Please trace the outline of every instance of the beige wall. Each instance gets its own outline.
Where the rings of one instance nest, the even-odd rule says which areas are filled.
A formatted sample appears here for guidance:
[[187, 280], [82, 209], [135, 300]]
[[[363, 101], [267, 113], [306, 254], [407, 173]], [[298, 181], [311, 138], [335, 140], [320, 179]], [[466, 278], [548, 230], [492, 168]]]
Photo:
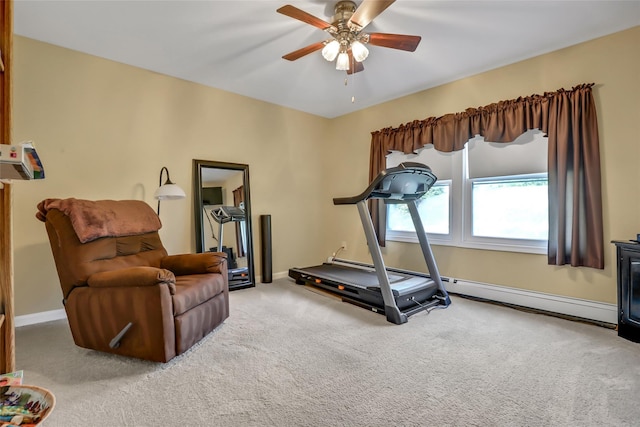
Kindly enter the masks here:
[[[332, 120], [333, 137], [329, 138], [333, 154], [334, 173], [329, 176], [327, 196], [354, 195], [362, 191], [368, 180], [368, 162], [371, 132], [382, 128], [484, 105], [503, 100], [575, 86], [581, 83], [593, 82], [598, 114], [603, 176], [604, 234], [606, 257], [604, 271], [587, 268], [555, 267], [546, 265], [546, 256], [437, 246], [434, 250], [441, 274], [446, 276], [611, 303], [616, 303], [615, 249], [609, 241], [634, 238], [640, 230], [640, 143], [640, 30], [640, 27], [578, 45], [461, 80]], [[349, 249], [343, 257], [368, 261], [369, 257], [355, 208], [332, 207], [327, 210], [328, 227], [326, 253], [333, 251], [343, 240], [347, 240]], [[424, 262], [416, 244], [390, 242], [384, 252], [388, 265], [419, 270], [424, 269]], [[343, 135], [349, 135], [348, 144]]]
[[[640, 100], [640, 27], [465, 79], [332, 120], [317, 117], [16, 36], [15, 40], [14, 141], [34, 140], [45, 165], [46, 179], [39, 182], [18, 182], [14, 189], [14, 228], [16, 315], [22, 315], [61, 308], [61, 296], [44, 226], [34, 218], [36, 203], [47, 197], [142, 199], [152, 205], [161, 166], [169, 167], [172, 179], [187, 191], [187, 201], [163, 202], [161, 236], [170, 253], [190, 252], [194, 248], [191, 176], [192, 158], [249, 164], [255, 247], [259, 247], [259, 214], [272, 214], [274, 273], [284, 272], [290, 267], [318, 263], [345, 241], [349, 244], [345, 258], [370, 260], [355, 207], [333, 207], [332, 197], [357, 194], [367, 185], [370, 132], [386, 127], [508, 99], [593, 81], [599, 117], [603, 173], [606, 270], [546, 266], [546, 256], [439, 247], [434, 250], [443, 275], [607, 302], [616, 302], [614, 246], [607, 244], [612, 239], [629, 239], [640, 231], [640, 174], [639, 170]], [[390, 243], [384, 253], [389, 264], [403, 268], [424, 269], [416, 244]], [[255, 270], [260, 271], [258, 255]]]
[[[273, 272], [285, 271], [292, 265], [307, 265], [324, 256], [321, 245], [308, 242], [322, 242], [322, 229], [308, 225], [322, 223], [322, 202], [309, 188], [319, 188], [325, 174], [321, 157], [329, 121], [314, 116], [24, 38], [14, 37], [14, 141], [33, 140], [44, 163], [46, 180], [16, 183], [13, 192], [16, 315], [22, 315], [62, 308], [60, 289], [44, 226], [35, 219], [36, 204], [44, 198], [141, 199], [156, 207], [153, 193], [157, 187], [161, 166], [168, 166], [173, 181], [181, 185], [187, 194], [187, 200], [163, 202], [161, 212], [163, 242], [170, 253], [191, 252], [195, 247], [192, 193], [192, 158], [249, 164], [255, 244], [259, 244], [259, 214], [271, 214], [273, 233]], [[256, 257], [256, 272], [260, 272], [259, 257]]]

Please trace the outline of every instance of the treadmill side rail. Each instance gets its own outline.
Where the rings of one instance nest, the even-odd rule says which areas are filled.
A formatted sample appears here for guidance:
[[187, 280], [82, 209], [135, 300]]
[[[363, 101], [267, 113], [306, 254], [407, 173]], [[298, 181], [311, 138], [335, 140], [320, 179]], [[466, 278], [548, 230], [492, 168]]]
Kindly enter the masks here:
[[420, 244], [421, 249], [429, 272], [432, 278], [438, 287], [440, 295], [445, 299], [445, 304], [447, 307], [450, 303], [450, 298], [444, 286], [428, 240], [427, 234], [419, 215], [415, 201], [411, 201], [407, 203], [415, 228]]
[[399, 310], [392, 292], [381, 251], [379, 247], [371, 218], [366, 205], [366, 200], [362, 200], [357, 203], [358, 209], [368, 245], [370, 250], [385, 305], [385, 313], [388, 321], [397, 324], [406, 323], [408, 319], [406, 315]]

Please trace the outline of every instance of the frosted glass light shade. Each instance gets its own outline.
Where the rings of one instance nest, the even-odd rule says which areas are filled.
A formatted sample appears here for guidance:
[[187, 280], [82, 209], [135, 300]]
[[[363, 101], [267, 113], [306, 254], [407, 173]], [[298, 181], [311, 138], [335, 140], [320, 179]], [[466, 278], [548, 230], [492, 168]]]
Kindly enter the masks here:
[[358, 41], [354, 41], [351, 45], [352, 52], [355, 60], [359, 62], [361, 62], [365, 60], [368, 56], [369, 52], [367, 48], [362, 43]]
[[322, 50], [322, 56], [328, 61], [333, 61], [337, 56], [339, 52], [340, 47], [340, 43], [336, 40], [332, 40], [332, 41], [325, 45], [325, 46]]
[[163, 185], [156, 190], [154, 194], [154, 198], [158, 200], [170, 200], [181, 199], [186, 197], [184, 190], [177, 185], [172, 183], [168, 183]]
[[[159, 178], [159, 187], [154, 194], [154, 198], [158, 200], [157, 207], [157, 214], [160, 215], [160, 200], [169, 200], [182, 199], [186, 197], [184, 190], [170, 180], [170, 176], [167, 167], [162, 167]], [[162, 181], [162, 176], [165, 171], [166, 173], [166, 179], [163, 185]]]
[[347, 53], [343, 52], [338, 55], [336, 63], [336, 69], [339, 70], [349, 70], [349, 57]]

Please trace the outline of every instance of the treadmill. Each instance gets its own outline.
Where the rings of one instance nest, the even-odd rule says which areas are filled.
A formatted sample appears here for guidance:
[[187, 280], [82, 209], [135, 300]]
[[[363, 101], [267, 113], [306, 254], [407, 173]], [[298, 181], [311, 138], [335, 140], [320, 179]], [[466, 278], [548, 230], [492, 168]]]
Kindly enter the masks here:
[[[395, 324], [407, 323], [409, 316], [424, 311], [448, 307], [451, 302], [440, 275], [424, 228], [417, 209], [415, 201], [421, 197], [430, 189], [437, 179], [428, 166], [413, 162], [405, 162], [396, 167], [384, 170], [375, 178], [364, 192], [356, 196], [332, 199], [335, 205], [357, 205], [367, 242], [373, 261], [373, 265], [344, 260], [334, 259], [321, 265], [304, 268], [290, 268], [289, 275], [297, 284], [314, 286], [340, 296], [343, 300], [385, 315], [388, 321]], [[367, 205], [368, 199], [380, 199], [387, 203], [401, 203], [407, 205], [412, 218], [429, 274], [390, 268], [385, 266]]]
[[[223, 225], [230, 222], [240, 222], [245, 220], [245, 212], [242, 208], [234, 206], [221, 206], [212, 210], [211, 215], [215, 221], [219, 223], [218, 244], [218, 252], [223, 252]], [[248, 271], [248, 267], [242, 267], [238, 268], [234, 267], [228, 269], [228, 279], [229, 287], [231, 288], [250, 283]]]

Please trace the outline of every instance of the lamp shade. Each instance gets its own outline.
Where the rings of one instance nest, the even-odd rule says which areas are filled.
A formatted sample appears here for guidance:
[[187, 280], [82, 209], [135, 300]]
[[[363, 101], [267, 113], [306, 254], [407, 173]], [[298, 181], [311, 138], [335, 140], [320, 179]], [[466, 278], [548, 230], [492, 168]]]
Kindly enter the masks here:
[[322, 56], [328, 61], [333, 61], [337, 56], [339, 52], [340, 48], [340, 43], [336, 40], [332, 40], [332, 41], [325, 45], [325, 46], [322, 50]]
[[154, 198], [158, 200], [170, 200], [181, 199], [186, 197], [184, 190], [177, 185], [172, 183], [166, 183], [157, 189], [154, 194]]
[[339, 70], [349, 70], [349, 57], [347, 53], [343, 52], [338, 55], [336, 63], [336, 69]]
[[[159, 187], [154, 194], [154, 198], [158, 200], [157, 213], [160, 214], [160, 200], [169, 200], [182, 199], [186, 197], [184, 190], [170, 180], [169, 172], [167, 168], [163, 167], [160, 173], [159, 183]], [[163, 185], [162, 181], [162, 176], [165, 171], [166, 173], [166, 179]]]
[[359, 62], [360, 62], [364, 61], [367, 57], [369, 53], [368, 49], [362, 43], [358, 41], [354, 41], [351, 46], [352, 52], [355, 60]]

